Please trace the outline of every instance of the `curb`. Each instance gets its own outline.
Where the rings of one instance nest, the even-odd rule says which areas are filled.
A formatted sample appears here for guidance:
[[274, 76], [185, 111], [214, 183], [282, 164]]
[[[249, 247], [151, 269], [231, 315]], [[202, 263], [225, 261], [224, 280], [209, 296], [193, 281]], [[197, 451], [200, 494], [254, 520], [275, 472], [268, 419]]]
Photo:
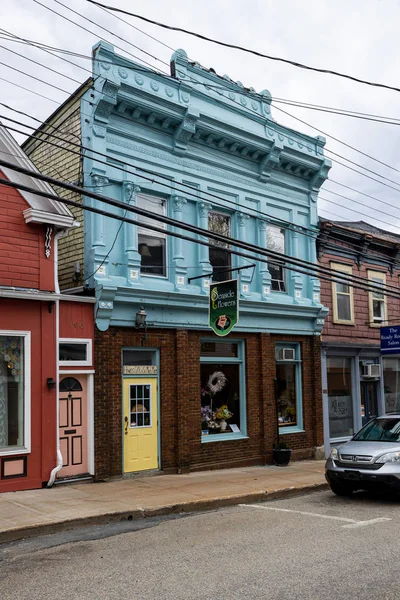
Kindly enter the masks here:
[[23, 539], [55, 533], [92, 525], [104, 525], [119, 521], [129, 521], [173, 514], [199, 512], [250, 503], [265, 502], [271, 500], [282, 499], [316, 491], [322, 491], [329, 487], [327, 482], [313, 484], [309, 484], [261, 492], [254, 492], [237, 495], [181, 503], [150, 509], [143, 508], [127, 511], [117, 512], [65, 520], [52, 523], [12, 529], [0, 532], [0, 544], [7, 543]]

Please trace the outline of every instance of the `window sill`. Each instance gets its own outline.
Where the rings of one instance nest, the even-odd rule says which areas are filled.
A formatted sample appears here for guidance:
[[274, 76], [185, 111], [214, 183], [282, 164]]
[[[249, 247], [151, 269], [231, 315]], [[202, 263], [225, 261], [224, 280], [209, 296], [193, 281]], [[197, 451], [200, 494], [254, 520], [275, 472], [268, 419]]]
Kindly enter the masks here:
[[336, 320], [332, 320], [332, 324], [335, 325], [340, 325], [355, 326], [355, 322], [353, 321], [346, 321]]
[[208, 443], [222, 441], [228, 441], [248, 439], [248, 436], [241, 433], [227, 433], [223, 434], [209, 434], [201, 436], [201, 443]]
[[3, 447], [4, 448], [0, 448], [0, 457], [3, 456], [9, 456], [18, 455], [29, 454], [31, 449], [27, 449], [26, 447], [21, 447], [10, 449], [12, 448], [8, 449]]
[[279, 430], [279, 435], [291, 434], [300, 433], [305, 433], [305, 430], [300, 427], [296, 426], [292, 426], [294, 427], [280, 427]]

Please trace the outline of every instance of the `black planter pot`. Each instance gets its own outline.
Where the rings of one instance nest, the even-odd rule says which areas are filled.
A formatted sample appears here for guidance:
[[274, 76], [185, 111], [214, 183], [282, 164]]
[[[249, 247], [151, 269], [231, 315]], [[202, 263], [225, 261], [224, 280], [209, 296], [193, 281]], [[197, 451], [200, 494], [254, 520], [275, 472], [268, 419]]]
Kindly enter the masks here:
[[290, 449], [277, 449], [273, 449], [274, 462], [276, 466], [286, 466], [289, 464], [292, 450]]

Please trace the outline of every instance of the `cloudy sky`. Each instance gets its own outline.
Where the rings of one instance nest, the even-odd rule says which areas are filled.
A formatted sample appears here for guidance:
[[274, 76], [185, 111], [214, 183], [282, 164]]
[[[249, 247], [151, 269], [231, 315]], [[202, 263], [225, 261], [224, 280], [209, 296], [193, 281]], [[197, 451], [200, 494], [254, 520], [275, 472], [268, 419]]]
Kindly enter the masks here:
[[[39, 49], [10, 40], [9, 34], [71, 51], [90, 57], [92, 46], [101, 38], [113, 43], [118, 51], [167, 73], [172, 49], [184, 48], [192, 59], [259, 91], [268, 88], [274, 98], [337, 108], [392, 119], [394, 123], [382, 123], [296, 107], [274, 102], [273, 116], [279, 122], [312, 135], [321, 135], [317, 128], [326, 134], [328, 156], [334, 160], [329, 182], [324, 185], [319, 203], [321, 216], [355, 221], [362, 219], [400, 234], [400, 92], [364, 85], [330, 75], [316, 73], [218, 46], [178, 32], [168, 31], [129, 17], [119, 16], [136, 27], [131, 27], [85, 0], [14, 0], [3, 6], [0, 28], [0, 66], [1, 102], [41, 120], [45, 119], [89, 75], [90, 59], [62, 55], [73, 65]], [[400, 46], [399, 42], [400, 0], [204, 0], [197, 2], [177, 0], [101, 0], [107, 3], [171, 25], [193, 30], [208, 36], [315, 67], [338, 71], [363, 79], [399, 87]], [[36, 126], [34, 121], [0, 106], [0, 118], [4, 123], [7, 116]], [[25, 137], [14, 133], [19, 142]], [[93, 33], [83, 31], [78, 24]], [[33, 95], [29, 89], [42, 95]], [[294, 116], [308, 124], [296, 121]]]

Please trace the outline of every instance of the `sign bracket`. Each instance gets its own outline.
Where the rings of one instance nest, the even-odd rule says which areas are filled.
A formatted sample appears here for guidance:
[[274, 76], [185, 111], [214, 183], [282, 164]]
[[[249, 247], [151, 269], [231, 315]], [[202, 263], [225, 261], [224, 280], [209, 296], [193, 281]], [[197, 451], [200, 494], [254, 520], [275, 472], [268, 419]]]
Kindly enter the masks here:
[[[240, 271], [246, 269], [251, 268], [255, 269], [256, 265], [255, 263], [237, 268], [233, 268], [222, 271], [218, 271], [218, 275], [222, 274], [229, 273], [236, 271]], [[211, 277], [215, 274], [212, 272], [213, 273], [209, 273], [202, 275], [194, 277], [188, 278], [188, 283], [189, 283], [194, 280], [200, 279], [208, 277]], [[254, 275], [254, 270], [253, 273], [252, 278]]]

